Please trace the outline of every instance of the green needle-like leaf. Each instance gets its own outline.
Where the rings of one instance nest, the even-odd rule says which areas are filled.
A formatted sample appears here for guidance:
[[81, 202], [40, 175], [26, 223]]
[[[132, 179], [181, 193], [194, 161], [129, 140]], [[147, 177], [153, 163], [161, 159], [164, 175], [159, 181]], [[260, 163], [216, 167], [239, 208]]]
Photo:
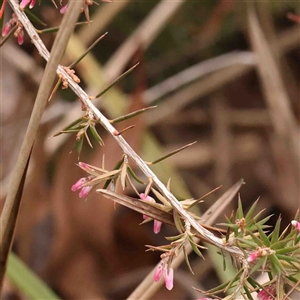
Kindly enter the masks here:
[[79, 155], [78, 158], [79, 159], [80, 154], [82, 150], [84, 138], [84, 136], [82, 135], [79, 140], [76, 141], [74, 145], [74, 148], [72, 149], [76, 149]]
[[263, 271], [265, 268], [265, 266], [267, 262], [268, 258], [267, 256], [263, 257], [262, 257], [257, 260], [254, 266], [254, 267], [251, 268], [250, 273], [251, 274], [255, 273], [256, 271], [262, 267]]
[[44, 26], [47, 26], [47, 24], [45, 23], [30, 11], [29, 9], [25, 8], [25, 10], [24, 11], [28, 18], [30, 20]]
[[195, 144], [196, 142], [197, 141], [193, 142], [182, 147], [176, 150], [175, 150], [168, 154], [150, 163], [149, 164], [153, 165], [167, 158], [172, 156], [177, 153], [182, 151], [187, 148]]
[[182, 221], [180, 217], [176, 211], [174, 209], [173, 212], [174, 222], [177, 229], [180, 233], [183, 233], [185, 230], [184, 225], [183, 227]]
[[131, 72], [131, 71], [139, 65], [139, 63], [136, 64], [128, 70], [121, 75], [116, 79], [102, 91], [94, 97], [90, 97], [91, 99], [95, 99], [100, 97], [105, 93], [114, 85], [121, 79]]
[[[114, 170], [119, 170], [122, 165], [124, 161], [124, 155], [120, 161], [118, 161], [118, 162], [113, 169]], [[109, 185], [110, 184], [112, 179], [108, 179], [105, 183], [103, 187], [103, 189], [106, 189]]]
[[263, 245], [264, 247], [264, 244], [255, 234], [250, 231], [247, 231], [248, 234], [251, 235], [251, 236], [253, 240], [257, 245], [258, 246], [262, 247]]
[[228, 284], [225, 289], [224, 292], [225, 293], [232, 287], [234, 283], [239, 280], [239, 278], [243, 272], [244, 270], [245, 269], [240, 269], [233, 278]]
[[104, 146], [104, 143], [101, 137], [98, 133], [95, 127], [95, 125], [91, 124], [90, 123], [89, 129], [91, 133], [95, 139], [100, 145], [100, 146]]
[[129, 165], [128, 166], [127, 168], [128, 172], [133, 179], [137, 182], [141, 184], [146, 184], [141, 180], [140, 180]]
[[188, 238], [191, 246], [193, 250], [197, 255], [203, 259], [204, 259], [204, 257], [198, 248], [198, 246], [194, 241], [190, 235]]
[[284, 269], [282, 265], [276, 255], [271, 255], [269, 256], [271, 263], [271, 267], [273, 272], [273, 276], [275, 274], [279, 275], [280, 274], [284, 271]]
[[93, 148], [92, 144], [87, 133], [87, 131], [85, 131], [84, 134], [87, 141], [90, 147]]
[[151, 107], [144, 108], [130, 113], [120, 117], [114, 119], [110, 121], [111, 124], [115, 124], [122, 121], [129, 119], [145, 112], [151, 109], [153, 109], [157, 107], [158, 106], [149, 106]]
[[275, 227], [271, 235], [271, 244], [272, 244], [278, 241], [280, 233], [281, 218], [279, 217], [277, 220]]
[[53, 135], [53, 137], [55, 137], [61, 134], [65, 131], [67, 131], [76, 125], [79, 125], [77, 124], [81, 123], [82, 119], [82, 117], [81, 117], [77, 119], [67, 126], [61, 131]]
[[256, 200], [251, 207], [246, 215], [245, 220], [246, 220], [246, 224], [248, 224], [252, 218], [252, 216], [257, 206], [258, 200]]
[[188, 267], [191, 273], [194, 275], [194, 273], [191, 267], [188, 257], [185, 247], [184, 245], [183, 247], [183, 251], [185, 260]]
[[[48, 28], [40, 30], [36, 29], [37, 33], [41, 35], [42, 34], [44, 34], [56, 32], [58, 31], [60, 27], [50, 27], [52, 28]], [[86, 21], [82, 22], [80, 22], [76, 23], [75, 27], [76, 26], [84, 24], [88, 24], [88, 22]]]
[[265, 246], [270, 247], [270, 243], [271, 244], [269, 239], [267, 235], [265, 233], [261, 228], [260, 226], [257, 226], [257, 229], [263, 242]]
[[245, 286], [243, 287], [247, 296], [247, 299], [252, 300], [254, 300], [249, 289]]
[[[79, 63], [93, 48], [97, 45], [99, 41], [103, 39], [108, 33], [107, 31], [106, 33], [105, 33], [101, 36], [89, 47], [88, 48], [77, 60], [72, 63], [69, 67], [71, 69]], [[85, 24], [89, 24], [91, 22], [80, 22], [75, 25]]]

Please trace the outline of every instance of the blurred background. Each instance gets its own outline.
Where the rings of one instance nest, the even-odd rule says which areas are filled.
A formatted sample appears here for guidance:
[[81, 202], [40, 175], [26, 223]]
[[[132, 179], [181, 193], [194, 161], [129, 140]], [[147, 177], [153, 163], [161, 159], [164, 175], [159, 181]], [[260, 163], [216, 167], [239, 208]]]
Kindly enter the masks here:
[[[119, 130], [135, 123], [135, 128], [124, 133], [124, 137], [147, 162], [196, 140], [197, 144], [152, 168], [165, 184], [171, 177], [171, 191], [180, 199], [193, 197], [198, 198], [222, 184], [222, 188], [206, 198], [199, 211], [204, 212], [231, 186], [243, 177], [246, 183], [239, 192], [246, 210], [260, 197], [257, 211], [264, 209], [263, 216], [272, 214], [270, 226], [280, 214], [285, 227], [294, 218], [299, 205], [299, 166], [300, 24], [296, 22], [300, 12], [300, 4], [296, 1], [257, 1], [250, 4], [243, 1], [192, 1], [116, 0], [112, 2], [89, 6], [91, 24], [79, 25], [71, 39], [62, 64], [67, 66], [74, 61], [102, 34], [109, 33], [75, 68], [83, 87], [89, 95], [95, 95], [136, 62], [141, 62], [137, 68], [95, 102], [109, 119], [146, 106], [159, 105], [156, 109], [117, 125]], [[13, 250], [33, 270], [63, 299], [125, 299], [158, 262], [160, 253], [145, 252], [145, 245], [161, 245], [166, 243], [165, 236], [174, 234], [174, 229], [164, 225], [160, 234], [152, 234], [152, 224], [138, 226], [143, 217], [92, 192], [86, 201], [70, 190], [71, 186], [86, 174], [76, 166], [78, 155], [73, 149], [76, 135], [51, 136], [82, 115], [80, 103], [70, 89], [59, 89], [47, 106], [34, 147], [24, 191]], [[26, 35], [23, 47], [18, 46], [13, 36], [1, 49], [1, 191], [2, 207], [8, 188], [9, 178], [16, 161], [45, 65], [38, 52]], [[205, 261], [190, 256], [195, 275], [191, 274], [184, 264], [175, 272], [175, 288], [170, 292], [163, 287], [152, 299], [196, 299], [202, 295], [191, 288], [209, 289], [231, 276], [222, 269], [222, 263], [216, 259], [216, 248], [204, 252]], [[112, 169], [121, 158], [122, 152], [112, 138], [98, 128], [106, 146], [92, 149], [85, 143], [79, 160], [100, 167], [104, 153], [106, 169]], [[62, 16], [50, 1], [36, 5], [32, 11], [49, 27], [59, 26]], [[6, 279], [4, 299], [25, 299], [10, 282]], [[237, 197], [220, 216], [216, 224], [225, 220], [236, 207]], [[40, 35], [49, 51], [56, 33]], [[4, 18], [9, 19], [12, 13], [7, 8]], [[143, 192], [146, 186], [137, 185], [138, 191]], [[34, 23], [37, 29], [45, 29], [41, 24]]]

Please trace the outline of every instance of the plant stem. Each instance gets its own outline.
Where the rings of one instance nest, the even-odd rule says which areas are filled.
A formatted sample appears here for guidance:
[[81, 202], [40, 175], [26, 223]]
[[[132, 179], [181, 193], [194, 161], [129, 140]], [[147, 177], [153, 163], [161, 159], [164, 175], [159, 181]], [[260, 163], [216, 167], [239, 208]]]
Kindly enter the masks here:
[[[203, 227], [183, 208], [181, 204], [167, 188], [157, 177], [143, 160], [142, 160], [121, 135], [116, 135], [117, 132], [110, 122], [94, 105], [85, 92], [78, 84], [73, 81], [65, 71], [62, 66], [59, 65], [56, 72], [60, 74], [69, 82], [69, 86], [85, 105], [99, 120], [101, 124], [113, 137], [122, 149], [124, 153], [132, 159], [149, 180], [153, 181], [153, 182], [162, 195], [169, 201], [174, 208], [184, 219], [188, 223], [196, 230], [201, 237], [210, 243], [238, 257], [247, 265], [247, 262], [243, 252], [238, 247], [224, 244], [222, 239], [217, 237], [212, 233]], [[33, 42], [43, 57], [48, 61], [49, 54], [43, 43], [40, 39], [33, 27], [24, 14], [20, 10], [18, 6], [12, 8], [19, 14], [17, 14], [19, 19], [30, 36]]]
[[1, 258], [0, 263], [0, 288], [1, 288], [6, 267], [8, 255], [11, 247], [22, 195], [18, 195], [20, 188], [22, 179], [38, 129], [42, 115], [46, 106], [56, 74], [57, 67], [62, 58], [69, 39], [72, 33], [80, 11], [82, 7], [82, 1], [73, 1], [62, 21], [62, 23], [57, 35], [50, 55], [48, 51], [38, 36], [33, 26], [19, 6], [18, 2], [13, 0], [9, 0], [10, 5], [33, 41], [39, 41], [39, 45], [38, 49], [41, 53], [47, 54], [47, 64], [37, 95], [30, 120], [28, 125], [17, 161], [16, 165], [12, 174], [7, 196], [1, 216], [0, 223], [1, 224], [0, 247]]

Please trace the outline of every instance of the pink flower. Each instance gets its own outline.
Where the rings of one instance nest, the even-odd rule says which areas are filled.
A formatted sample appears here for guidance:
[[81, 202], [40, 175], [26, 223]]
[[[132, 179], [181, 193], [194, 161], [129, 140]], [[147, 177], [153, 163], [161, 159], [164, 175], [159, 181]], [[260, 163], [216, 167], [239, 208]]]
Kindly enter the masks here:
[[87, 187], [83, 187], [80, 192], [79, 194], [79, 198], [83, 198], [87, 197], [92, 188], [92, 186], [85, 186]]
[[154, 274], [154, 278], [153, 278], [155, 282], [158, 282], [162, 276], [163, 275], [164, 277], [165, 285], [168, 290], [172, 290], [173, 286], [174, 278], [174, 270], [170, 267], [169, 269], [168, 266], [168, 262], [166, 259], [162, 259], [158, 265], [156, 269]]
[[4, 37], [8, 35], [11, 29], [11, 24], [12, 23], [8, 22], [3, 26], [2, 32], [2, 36]]
[[154, 220], [153, 230], [155, 234], [158, 234], [160, 232], [162, 224], [163, 223], [157, 220]]
[[267, 286], [258, 293], [257, 296], [259, 300], [271, 300], [275, 299], [276, 295], [276, 285], [274, 284], [269, 284], [271, 285]]
[[253, 252], [252, 252], [247, 259], [248, 262], [252, 262], [256, 260], [260, 255], [261, 254], [257, 251]]
[[[154, 220], [154, 223], [153, 230], [155, 234], [159, 233], [161, 229], [162, 224], [163, 223], [157, 220]], [[147, 196], [143, 193], [142, 193], [138, 196], [140, 196], [141, 200], [153, 203], [157, 202], [152, 198], [153, 197]], [[143, 219], [145, 220], [149, 218], [147, 215], [143, 215]]]
[[214, 300], [211, 298], [199, 298], [196, 300]]
[[82, 177], [84, 178], [80, 178], [71, 188], [72, 191], [76, 191], [80, 189], [81, 189], [80, 193], [79, 194], [79, 198], [84, 198], [88, 195], [92, 188], [92, 186], [82, 186], [91, 178], [87, 177]]
[[23, 29], [19, 31], [17, 36], [17, 40], [19, 45], [22, 45], [24, 41], [24, 33]]
[[61, 14], [65, 14], [67, 10], [68, 6], [68, 4], [67, 4], [61, 8], [60, 11]]
[[164, 275], [165, 285], [168, 290], [172, 290], [173, 286], [174, 274], [174, 272], [172, 268], [165, 268], [164, 273]]
[[36, 0], [22, 0], [20, 4], [20, 8], [23, 9], [30, 3], [29, 7], [30, 9], [33, 8], [36, 2]]
[[300, 233], [300, 222], [299, 222], [295, 220], [291, 221], [292, 226], [294, 226]]
[[162, 275], [164, 270], [165, 264], [164, 260], [161, 260], [156, 269], [154, 275], [154, 281], [157, 282], [159, 281]]
[[274, 254], [275, 252], [274, 250], [268, 247], [262, 246], [257, 248], [256, 251], [252, 252], [247, 259], [248, 262], [252, 262], [256, 260], [258, 257], [262, 257]]

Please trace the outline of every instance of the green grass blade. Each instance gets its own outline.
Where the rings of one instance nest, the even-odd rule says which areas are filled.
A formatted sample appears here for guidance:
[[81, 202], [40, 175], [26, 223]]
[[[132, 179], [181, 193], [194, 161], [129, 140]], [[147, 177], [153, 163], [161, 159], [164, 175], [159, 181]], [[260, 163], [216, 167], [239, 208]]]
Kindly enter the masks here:
[[38, 299], [36, 300], [45, 299], [57, 300], [61, 299], [28, 267], [19, 259], [17, 255], [11, 252], [9, 256], [7, 269], [6, 276], [30, 299]]

